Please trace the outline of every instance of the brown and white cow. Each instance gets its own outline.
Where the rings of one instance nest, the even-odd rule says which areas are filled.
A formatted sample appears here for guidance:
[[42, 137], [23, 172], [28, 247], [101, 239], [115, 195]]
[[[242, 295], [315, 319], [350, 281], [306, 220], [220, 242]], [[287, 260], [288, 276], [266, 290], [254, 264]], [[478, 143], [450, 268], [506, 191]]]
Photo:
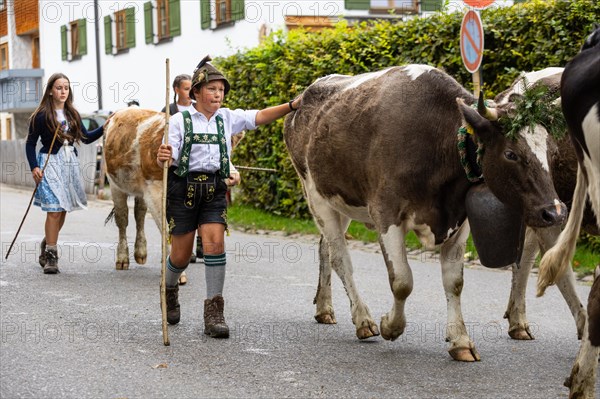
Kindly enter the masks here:
[[144, 229], [144, 223], [147, 210], [151, 213], [159, 229], [161, 229], [162, 211], [161, 201], [162, 197], [162, 184], [163, 170], [156, 164], [156, 154], [164, 135], [165, 119], [165, 113], [131, 107], [114, 113], [105, 131], [104, 155], [114, 206], [114, 217], [119, 230], [119, 240], [117, 249], [116, 264], [116, 269], [129, 269], [129, 252], [126, 233], [128, 222], [128, 210], [127, 199], [129, 195], [135, 196], [134, 214], [136, 225], [136, 237], [134, 247], [134, 258], [138, 264], [145, 264], [147, 256], [147, 246]]
[[[508, 334], [515, 339], [533, 339], [526, 315], [525, 293], [528, 279], [530, 272], [540, 250], [544, 252], [553, 246], [560, 233], [560, 226], [546, 228], [528, 228], [526, 235], [523, 253], [519, 265], [512, 265], [512, 287], [506, 312], [504, 317], [508, 319], [509, 325]], [[556, 191], [562, 201], [568, 204], [572, 201], [577, 172], [577, 157], [569, 137], [565, 137], [555, 140], [557, 150], [549, 166]], [[558, 96], [560, 89], [560, 82], [564, 68], [547, 68], [539, 71], [524, 73], [513, 83], [509, 89], [498, 95], [494, 100], [497, 105], [508, 106], [522, 96], [527, 88], [537, 84], [543, 84]], [[556, 283], [575, 319], [579, 338], [582, 336], [587, 314], [576, 292], [574, 272], [569, 268]], [[590, 234], [599, 235], [593, 213], [588, 205], [585, 212], [581, 227]]]
[[[349, 297], [353, 321], [360, 339], [380, 334], [368, 308], [359, 295], [352, 274], [352, 267], [344, 236], [351, 219], [373, 225], [378, 233], [394, 299], [393, 307], [381, 320], [381, 334], [386, 339], [394, 340], [402, 334], [406, 325], [404, 305], [413, 288], [412, 274], [407, 259], [403, 236], [412, 229], [427, 249], [441, 244], [442, 277], [447, 300], [447, 336], [450, 354], [455, 360], [468, 361], [479, 360], [479, 355], [464, 325], [460, 302], [463, 280], [463, 255], [469, 227], [466, 221], [465, 197], [471, 186], [460, 163], [457, 148], [457, 131], [466, 121], [485, 145], [482, 166], [488, 186], [501, 201], [522, 212], [527, 226], [546, 227], [563, 223], [567, 208], [559, 201], [551, 180], [548, 157], [555, 149], [545, 129], [538, 129], [528, 136], [522, 135], [513, 140], [505, 137], [498, 123], [484, 118], [469, 105], [475, 104], [475, 98], [446, 73], [426, 65], [409, 65], [356, 76], [334, 75], [319, 79], [305, 90], [301, 109], [285, 118], [284, 137], [293, 163], [300, 178], [310, 208], [325, 243], [320, 251], [320, 281], [315, 301], [317, 308], [316, 319], [323, 323], [335, 323], [335, 318], [331, 299], [331, 267], [338, 273]], [[494, 111], [481, 111], [491, 119], [505, 111], [500, 107]]]
[[[129, 252], [126, 233], [128, 222], [128, 210], [127, 199], [130, 194], [135, 197], [134, 214], [136, 225], [136, 237], [134, 247], [134, 258], [138, 264], [145, 264], [147, 256], [147, 245], [144, 228], [145, 214], [149, 210], [159, 230], [161, 229], [162, 211], [162, 186], [163, 170], [156, 164], [156, 154], [164, 135], [165, 113], [133, 107], [129, 107], [114, 114], [105, 130], [104, 154], [114, 207], [114, 216], [119, 232], [119, 240], [117, 249], [116, 268], [124, 270], [129, 268]], [[232, 135], [232, 149], [244, 136], [244, 132]], [[183, 275], [179, 283], [184, 284]]]
[[[581, 52], [566, 66], [561, 83], [561, 103], [570, 134], [578, 157], [579, 165], [571, 215], [555, 246], [545, 254], [540, 265], [540, 273], [538, 279], [538, 295], [543, 295], [547, 286], [558, 280], [571, 269], [570, 264], [574, 253], [587, 195], [595, 212], [597, 225], [600, 229], [600, 25], [586, 40]], [[570, 389], [570, 398], [594, 398], [597, 365], [600, 352], [600, 277], [597, 271], [588, 300], [588, 318], [579, 352], [571, 371], [571, 375], [565, 383]]]

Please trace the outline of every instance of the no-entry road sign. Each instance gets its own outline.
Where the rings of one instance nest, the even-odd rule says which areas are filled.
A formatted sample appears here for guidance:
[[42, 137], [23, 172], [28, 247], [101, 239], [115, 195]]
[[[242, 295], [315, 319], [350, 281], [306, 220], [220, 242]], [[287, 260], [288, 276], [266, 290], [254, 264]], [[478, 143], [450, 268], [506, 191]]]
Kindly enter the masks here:
[[479, 69], [482, 60], [484, 45], [484, 37], [481, 19], [478, 13], [470, 9], [465, 15], [461, 24], [460, 41], [461, 57], [466, 68], [469, 72], [474, 73]]
[[496, 0], [463, 0], [465, 4], [476, 9], [483, 9], [488, 7], [493, 4]]

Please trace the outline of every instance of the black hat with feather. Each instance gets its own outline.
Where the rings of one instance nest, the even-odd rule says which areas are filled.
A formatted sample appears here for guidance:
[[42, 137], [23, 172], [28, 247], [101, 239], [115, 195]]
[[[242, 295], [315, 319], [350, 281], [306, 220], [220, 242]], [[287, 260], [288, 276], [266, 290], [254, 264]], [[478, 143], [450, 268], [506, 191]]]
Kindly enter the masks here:
[[223, 80], [225, 88], [224, 92], [226, 96], [230, 89], [230, 84], [223, 74], [218, 70], [211, 64], [208, 62], [212, 60], [208, 54], [199, 63], [194, 71], [192, 78], [192, 90], [190, 90], [190, 98], [195, 99], [193, 89], [197, 86], [210, 81], [219, 80]]

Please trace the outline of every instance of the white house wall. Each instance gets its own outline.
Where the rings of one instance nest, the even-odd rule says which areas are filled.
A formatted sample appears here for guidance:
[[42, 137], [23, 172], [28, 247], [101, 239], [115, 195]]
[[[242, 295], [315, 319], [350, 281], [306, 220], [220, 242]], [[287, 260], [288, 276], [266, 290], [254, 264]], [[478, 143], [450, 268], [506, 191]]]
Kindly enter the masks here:
[[[246, 1], [246, 20], [236, 22], [234, 26], [213, 30], [202, 30], [200, 26], [200, 0], [184, 0], [180, 1], [181, 17], [181, 35], [173, 38], [171, 42], [154, 45], [145, 43], [143, 1], [109, 1], [101, 0], [99, 18], [100, 56], [101, 60], [103, 109], [112, 111], [125, 107], [128, 100], [138, 98], [142, 107], [159, 110], [165, 105], [165, 59], [170, 58], [171, 81], [178, 74], [184, 73], [191, 74], [197, 63], [208, 53], [213, 57], [230, 55], [241, 49], [253, 47], [259, 44], [259, 29], [263, 23], [271, 29], [283, 28], [284, 15], [313, 15], [317, 12], [327, 16], [341, 15], [344, 11], [344, 1]], [[72, 82], [76, 108], [81, 112], [91, 112], [98, 109], [94, 25], [94, 14], [93, 1], [54, 1], [42, 0], [40, 4], [40, 42], [42, 67], [45, 71], [44, 84], [53, 72], [63, 72]], [[136, 46], [125, 53], [117, 55], [106, 55], [104, 48], [104, 16], [132, 6], [136, 8]], [[80, 18], [87, 18], [87, 54], [75, 61], [62, 61], [60, 47], [60, 27]], [[113, 31], [113, 43], [116, 38]]]
[[[181, 22], [181, 35], [173, 38], [170, 42], [158, 44], [146, 44], [143, 7], [144, 1], [119, 1], [99, 0], [99, 41], [102, 77], [102, 97], [104, 110], [112, 111], [125, 107], [128, 100], [138, 99], [142, 107], [159, 110], [165, 105], [165, 59], [170, 58], [171, 81], [177, 75], [183, 73], [191, 74], [197, 63], [208, 53], [213, 57], [230, 55], [241, 49], [255, 47], [259, 42], [259, 30], [264, 23], [269, 31], [284, 28], [284, 16], [325, 16], [334, 18], [344, 15], [349, 16], [368, 15], [368, 11], [356, 10], [344, 10], [344, 0], [245, 0], [245, 20], [237, 21], [235, 25], [214, 30], [202, 30], [200, 24], [200, 0], [180, 0]], [[45, 70], [44, 84], [53, 72], [62, 72], [69, 77], [73, 86], [76, 107], [83, 113], [98, 110], [94, 21], [94, 8], [92, 0], [41, 0], [39, 5], [40, 19], [40, 37], [41, 67]], [[106, 55], [104, 48], [104, 16], [113, 14], [117, 11], [135, 6], [137, 19], [136, 28], [136, 46], [119, 55]], [[60, 37], [60, 27], [80, 18], [87, 18], [87, 54], [77, 61], [65, 61], [61, 60]], [[448, 4], [451, 11], [464, 9], [464, 2], [457, 0], [451, 0]], [[512, 0], [498, 0], [496, 6], [512, 4]], [[116, 37], [113, 24], [113, 44]], [[154, 16], [155, 32], [157, 22]]]

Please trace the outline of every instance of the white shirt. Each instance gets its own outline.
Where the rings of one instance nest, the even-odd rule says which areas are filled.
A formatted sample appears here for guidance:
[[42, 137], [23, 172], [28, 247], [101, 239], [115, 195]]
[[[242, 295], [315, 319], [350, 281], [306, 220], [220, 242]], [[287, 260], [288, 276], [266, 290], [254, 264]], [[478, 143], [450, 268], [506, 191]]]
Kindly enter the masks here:
[[[202, 133], [217, 134], [216, 116], [220, 115], [224, 123], [224, 130], [227, 147], [227, 154], [230, 159], [231, 152], [231, 135], [246, 130], [254, 130], [256, 127], [256, 116], [259, 110], [248, 110], [220, 108], [209, 120], [200, 112], [193, 108], [189, 110], [192, 121], [193, 133]], [[220, 170], [220, 155], [219, 146], [214, 144], [193, 144], [190, 155], [189, 171], [214, 173]], [[169, 143], [172, 147], [172, 156], [174, 160], [173, 165], [178, 166], [179, 155], [183, 148], [183, 139], [185, 132], [183, 121], [183, 114], [180, 112], [171, 117], [169, 121]]]
[[178, 104], [177, 105], [178, 111], [181, 112], [186, 111], [186, 110], [191, 112], [192, 109], [194, 109], [194, 107], [193, 103], [187, 106], [182, 105]]

